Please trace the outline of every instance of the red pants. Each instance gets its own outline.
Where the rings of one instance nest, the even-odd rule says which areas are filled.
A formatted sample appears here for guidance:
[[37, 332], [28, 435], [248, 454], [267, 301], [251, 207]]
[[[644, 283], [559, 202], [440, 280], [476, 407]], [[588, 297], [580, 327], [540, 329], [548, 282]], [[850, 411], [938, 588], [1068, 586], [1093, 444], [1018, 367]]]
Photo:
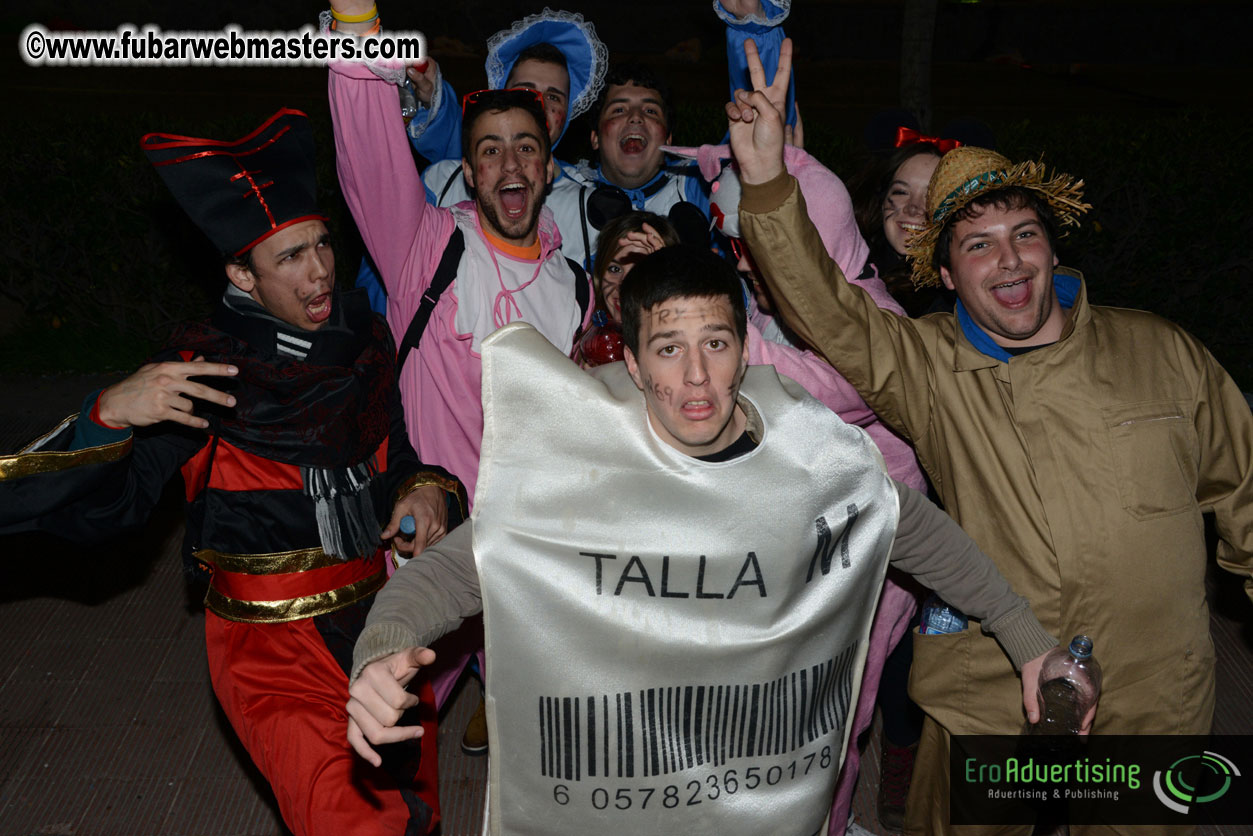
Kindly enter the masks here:
[[420, 836], [432, 830], [438, 820], [436, 729], [433, 695], [429, 683], [423, 678], [419, 695], [426, 710], [422, 716], [421, 760], [407, 788], [392, 777], [397, 769], [375, 768], [355, 754], [346, 741], [348, 680], [310, 618], [279, 624], [234, 623], [206, 611], [206, 645], [213, 688], [231, 724], [274, 791], [285, 823], [298, 836], [384, 836]]

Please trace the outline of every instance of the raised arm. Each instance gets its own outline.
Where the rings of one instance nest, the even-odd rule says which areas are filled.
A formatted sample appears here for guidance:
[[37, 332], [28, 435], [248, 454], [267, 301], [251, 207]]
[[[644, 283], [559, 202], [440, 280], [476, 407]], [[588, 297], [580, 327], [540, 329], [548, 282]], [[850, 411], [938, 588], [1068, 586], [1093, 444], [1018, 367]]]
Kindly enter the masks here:
[[[753, 89], [745, 50], [747, 42], [751, 41], [764, 69], [766, 77], [773, 77], [780, 64], [781, 54], [786, 37], [782, 25], [791, 9], [782, 7], [768, 0], [720, 0], [715, 6], [715, 14], [726, 23], [726, 43], [729, 77], [729, 92], [732, 99], [737, 89]], [[795, 104], [794, 84], [787, 84], [782, 91], [783, 112], [787, 114], [786, 123], [790, 126], [797, 124], [798, 114]]]
[[[330, 62], [329, 97], [334, 130], [339, 180], [353, 217], [392, 300], [409, 297], [416, 308], [416, 299], [429, 283], [431, 271], [452, 229], [452, 217], [429, 207], [409, 147], [394, 85], [376, 76], [366, 65], [360, 63]], [[332, 7], [346, 16], [368, 11], [372, 3], [359, 0], [336, 0]]]
[[[732, 149], [740, 168], [743, 193], [740, 204], [740, 227], [784, 322], [841, 372], [882, 419], [915, 443], [930, 423], [930, 399], [926, 396], [930, 359], [916, 323], [879, 308], [868, 294], [850, 285], [828, 254], [794, 178], [785, 171], [783, 119], [766, 86], [764, 72], [749, 49], [749, 63], [755, 90], [741, 91], [727, 107]], [[777, 75], [769, 87], [777, 89], [784, 80]]]

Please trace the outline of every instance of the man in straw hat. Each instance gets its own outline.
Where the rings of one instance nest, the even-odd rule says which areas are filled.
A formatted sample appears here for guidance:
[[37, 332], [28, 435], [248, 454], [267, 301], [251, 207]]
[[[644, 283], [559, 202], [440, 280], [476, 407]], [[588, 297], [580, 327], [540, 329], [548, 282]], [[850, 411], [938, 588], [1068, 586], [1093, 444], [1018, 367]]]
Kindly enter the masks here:
[[[155, 360], [119, 383], [87, 396], [82, 411], [17, 455], [0, 457], [0, 535], [40, 529], [86, 543], [144, 525], [167, 482], [181, 470], [188, 499], [184, 559], [188, 572], [206, 584], [205, 642], [214, 692], [238, 736], [273, 789], [285, 823], [295, 834], [423, 834], [438, 825], [434, 736], [391, 749], [380, 767], [354, 758], [343, 736], [349, 654], [376, 593], [386, 580], [384, 547], [390, 538], [402, 553], [438, 540], [465, 500], [460, 484], [441, 468], [422, 466], [409, 443], [395, 382], [395, 348], [384, 321], [370, 312], [363, 291], [338, 292], [326, 218], [318, 206], [312, 130], [304, 113], [283, 109], [241, 140], [228, 141], [163, 134], [147, 134], [140, 145], [178, 201], [224, 256], [229, 284], [210, 322], [181, 324]], [[417, 531], [411, 540], [397, 537], [403, 517], [413, 516]], [[434, 713], [419, 720], [433, 732]]]
[[[795, 180], [784, 171], [781, 118], [761, 92], [739, 93], [727, 109], [744, 186], [740, 225], [786, 321], [850, 380], [877, 414], [911, 440], [944, 505], [1038, 611], [1047, 628], [1063, 638], [1085, 632], [1094, 638], [1106, 679], [1092, 729], [1104, 734], [1203, 734], [1210, 730], [1214, 701], [1214, 658], [1204, 586], [1206, 548], [1202, 513], [1215, 515], [1219, 565], [1244, 576], [1253, 574], [1253, 417], [1240, 390], [1198, 340], [1152, 313], [1089, 306], [1082, 276], [1059, 268], [1053, 246], [1058, 228], [1076, 225], [1083, 210], [1081, 181], [978, 148], [959, 148], [944, 156], [929, 185], [927, 223], [910, 244], [916, 282], [944, 284], [958, 293], [956, 312], [912, 320], [886, 314], [844, 279], [809, 220]], [[1022, 728], [1021, 685], [994, 645], [974, 627], [950, 636], [916, 636], [912, 694], [928, 714], [905, 822], [910, 834], [949, 831], [948, 752], [951, 734], [1015, 734]]]

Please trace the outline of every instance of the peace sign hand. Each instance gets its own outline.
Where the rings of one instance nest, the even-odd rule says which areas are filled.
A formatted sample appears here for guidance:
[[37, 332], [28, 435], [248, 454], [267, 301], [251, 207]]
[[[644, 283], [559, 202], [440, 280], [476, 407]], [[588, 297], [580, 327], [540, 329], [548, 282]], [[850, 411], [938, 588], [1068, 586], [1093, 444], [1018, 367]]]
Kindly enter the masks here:
[[764, 71], [755, 43], [751, 39], [745, 42], [745, 52], [753, 91], [736, 90], [733, 101], [727, 104], [726, 108], [731, 149], [740, 167], [740, 175], [743, 183], [758, 184], [769, 181], [784, 171], [783, 151], [786, 96], [791, 76], [792, 42], [785, 38], [780, 51], [779, 64], [773, 80], [767, 86]]

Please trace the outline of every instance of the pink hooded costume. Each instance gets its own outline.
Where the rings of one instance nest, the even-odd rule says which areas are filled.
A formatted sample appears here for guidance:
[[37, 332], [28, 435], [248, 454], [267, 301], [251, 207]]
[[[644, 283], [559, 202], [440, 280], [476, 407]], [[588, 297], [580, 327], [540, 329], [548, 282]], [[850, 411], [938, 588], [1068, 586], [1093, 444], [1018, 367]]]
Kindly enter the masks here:
[[[537, 228], [541, 254], [537, 261], [518, 258], [492, 245], [483, 233], [474, 204], [466, 202], [448, 210], [430, 206], [414, 163], [396, 97], [396, 88], [360, 63], [330, 62], [329, 87], [339, 179], [346, 201], [388, 292], [387, 321], [399, 346], [456, 228], [460, 227], [466, 244], [455, 279], [435, 305], [418, 351], [412, 351], [398, 377], [407, 431], [423, 460], [441, 465], [461, 479], [472, 504], [483, 430], [479, 341], [489, 333], [515, 320], [527, 321], [562, 351], [570, 351], [578, 327], [587, 324], [576, 303], [575, 282], [589, 282], [585, 274], [571, 270], [560, 250], [561, 237], [548, 209], [542, 208]], [[438, 646], [439, 660], [431, 671], [437, 706], [441, 706], [453, 688], [470, 654], [482, 646], [481, 633], [462, 629]]]

